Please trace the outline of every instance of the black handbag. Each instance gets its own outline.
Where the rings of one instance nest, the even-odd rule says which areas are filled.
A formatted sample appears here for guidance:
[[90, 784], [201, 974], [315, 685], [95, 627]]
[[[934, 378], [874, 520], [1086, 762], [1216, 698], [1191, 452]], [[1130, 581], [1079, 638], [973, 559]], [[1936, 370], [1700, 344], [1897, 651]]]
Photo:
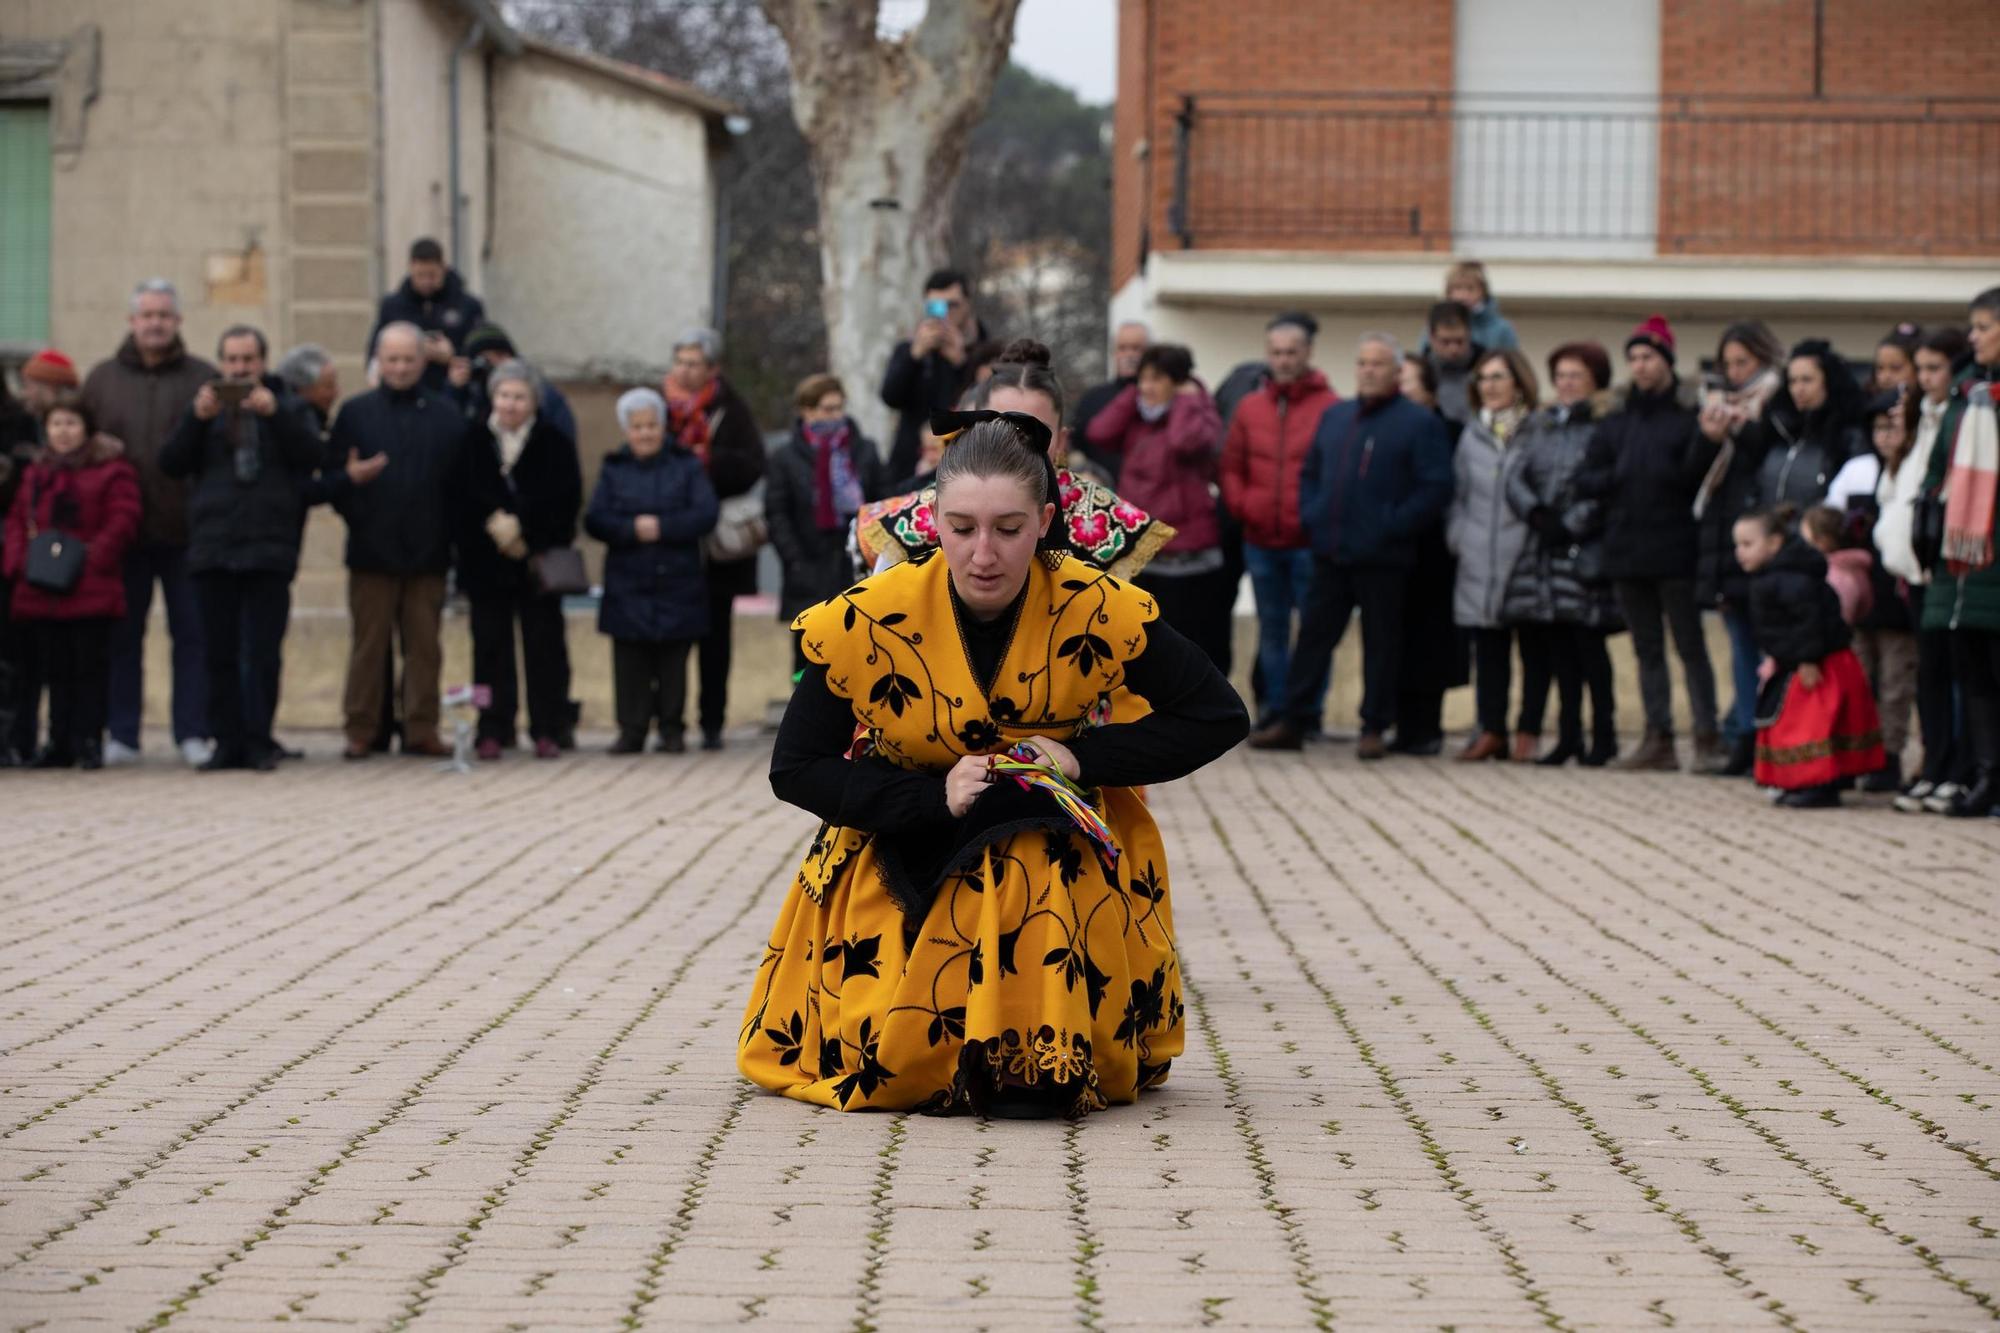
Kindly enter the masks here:
[[582, 554], [571, 546], [548, 549], [532, 557], [530, 561], [531, 572], [541, 593], [545, 595], [580, 595], [590, 591], [590, 583]]
[[1942, 496], [1922, 495], [1915, 500], [1911, 532], [1912, 549], [1919, 566], [1927, 572], [1934, 572], [1941, 558], [1945, 528], [1946, 502]]
[[39, 530], [36, 520], [41, 496], [41, 477], [37, 475], [31, 494], [28, 516], [28, 539], [24, 575], [29, 586], [52, 595], [68, 595], [76, 588], [83, 574], [88, 552], [87, 543], [59, 529]]

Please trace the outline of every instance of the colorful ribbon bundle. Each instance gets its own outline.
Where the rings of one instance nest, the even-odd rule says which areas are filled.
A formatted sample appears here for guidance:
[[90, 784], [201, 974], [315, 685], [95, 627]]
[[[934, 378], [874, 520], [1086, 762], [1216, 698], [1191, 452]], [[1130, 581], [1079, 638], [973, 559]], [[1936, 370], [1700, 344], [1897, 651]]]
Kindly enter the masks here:
[[1083, 790], [1058, 769], [1041, 761], [1032, 747], [1024, 743], [990, 759], [993, 774], [1011, 778], [1024, 790], [1039, 788], [1046, 792], [1092, 842], [1108, 875], [1115, 875], [1119, 850], [1108, 826], [1093, 807]]

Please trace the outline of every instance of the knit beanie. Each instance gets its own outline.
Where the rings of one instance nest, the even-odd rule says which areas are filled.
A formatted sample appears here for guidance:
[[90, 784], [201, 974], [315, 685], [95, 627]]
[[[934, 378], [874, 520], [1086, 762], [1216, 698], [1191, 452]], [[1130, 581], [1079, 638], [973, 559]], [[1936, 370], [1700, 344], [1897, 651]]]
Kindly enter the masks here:
[[57, 388], [77, 388], [81, 382], [75, 364], [69, 357], [54, 349], [41, 349], [30, 357], [22, 367], [21, 374], [24, 380], [32, 380]]
[[476, 357], [484, 353], [498, 352], [513, 356], [517, 352], [505, 330], [495, 323], [488, 321], [477, 325], [467, 336], [464, 346], [464, 354], [468, 357]]
[[1626, 341], [1625, 350], [1629, 351], [1632, 346], [1642, 344], [1652, 347], [1671, 364], [1675, 359], [1675, 338], [1671, 326], [1664, 316], [1654, 313], [1640, 323]]

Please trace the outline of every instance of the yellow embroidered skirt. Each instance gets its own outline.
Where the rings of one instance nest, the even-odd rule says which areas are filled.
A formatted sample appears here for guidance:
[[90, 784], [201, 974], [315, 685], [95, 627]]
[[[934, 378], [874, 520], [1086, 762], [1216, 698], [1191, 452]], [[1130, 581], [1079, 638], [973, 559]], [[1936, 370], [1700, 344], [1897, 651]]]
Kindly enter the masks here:
[[1115, 873], [1107, 873], [1088, 838], [1070, 829], [1033, 829], [990, 843], [942, 883], [916, 931], [889, 893], [873, 839], [844, 829], [822, 835], [813, 855], [846, 857], [816, 895], [801, 875], [779, 915], [756, 978], [739, 1040], [739, 1067], [754, 1083], [797, 1099], [841, 1109], [983, 1110], [992, 1098], [1036, 1097], [1069, 1116], [1135, 1100], [1140, 1089], [1160, 1083], [1183, 1046], [1183, 1006], [1161, 837], [1141, 798], [1127, 790], [1106, 790], [1103, 812], [1122, 849]]

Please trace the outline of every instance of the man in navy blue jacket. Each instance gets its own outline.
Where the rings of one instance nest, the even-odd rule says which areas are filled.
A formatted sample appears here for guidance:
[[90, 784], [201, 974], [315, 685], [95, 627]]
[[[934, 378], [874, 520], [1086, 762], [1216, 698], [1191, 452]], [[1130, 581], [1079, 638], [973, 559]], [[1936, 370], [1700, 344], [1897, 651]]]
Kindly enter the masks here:
[[1439, 518], [1453, 491], [1451, 444], [1442, 422], [1432, 413], [1398, 394], [1402, 349], [1387, 334], [1367, 334], [1360, 341], [1356, 364], [1356, 394], [1326, 409], [1301, 474], [1300, 515], [1311, 536], [1315, 564], [1311, 597], [1304, 608], [1283, 715], [1249, 737], [1253, 748], [1297, 750], [1322, 701], [1314, 696], [1328, 677], [1331, 659], [1357, 607], [1362, 619], [1364, 684], [1358, 757], [1373, 760], [1387, 753], [1383, 734], [1395, 721], [1405, 590], [1418, 534]]

